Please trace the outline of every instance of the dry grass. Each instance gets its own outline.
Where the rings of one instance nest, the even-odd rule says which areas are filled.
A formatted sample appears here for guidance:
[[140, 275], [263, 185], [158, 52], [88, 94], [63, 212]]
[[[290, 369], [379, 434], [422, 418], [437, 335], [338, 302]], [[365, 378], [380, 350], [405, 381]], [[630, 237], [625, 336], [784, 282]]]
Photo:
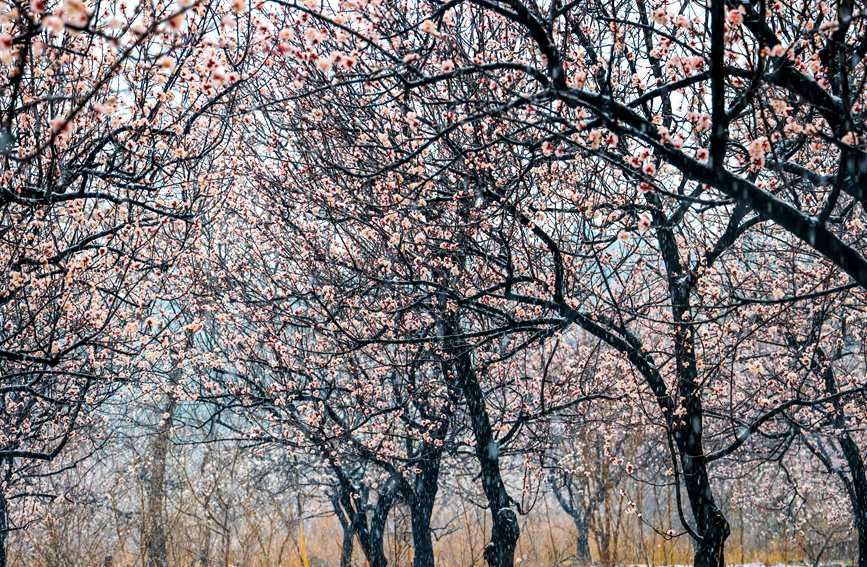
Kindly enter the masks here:
[[[342, 534], [338, 523], [334, 517], [319, 517], [306, 520], [301, 530], [299, 523], [288, 518], [283, 521], [245, 521], [243, 528], [236, 527], [228, 536], [213, 530], [213, 526], [190, 525], [183, 517], [177, 516], [169, 530], [170, 565], [197, 567], [322, 567], [339, 565]], [[52, 529], [30, 539], [27, 553], [13, 540], [11, 565], [30, 567], [136, 567], [142, 564], [134, 530], [116, 531], [114, 541], [100, 540], [98, 533], [74, 532], [69, 524], [56, 523]], [[569, 566], [573, 564], [576, 533], [571, 521], [556, 507], [542, 503], [530, 515], [522, 518], [522, 532], [516, 555], [516, 564], [525, 567]], [[467, 507], [456, 510], [440, 511], [435, 520], [435, 551], [438, 567], [481, 567], [488, 534], [488, 516], [484, 510]], [[611, 563], [619, 565], [681, 565], [691, 563], [691, 546], [686, 536], [669, 541], [633, 516], [629, 516], [621, 523], [618, 536], [611, 546]], [[762, 548], [741, 544], [744, 540], [736, 526], [727, 546], [727, 557], [730, 563], [786, 564], [802, 560], [803, 556], [792, 542], [785, 539], [762, 541]], [[385, 544], [390, 566], [411, 566], [412, 549], [408, 518], [405, 510], [396, 509], [393, 514]], [[354, 566], [366, 565], [360, 549], [355, 545]], [[595, 561], [600, 559], [599, 549], [590, 541]], [[201, 549], [209, 550], [204, 557]]]

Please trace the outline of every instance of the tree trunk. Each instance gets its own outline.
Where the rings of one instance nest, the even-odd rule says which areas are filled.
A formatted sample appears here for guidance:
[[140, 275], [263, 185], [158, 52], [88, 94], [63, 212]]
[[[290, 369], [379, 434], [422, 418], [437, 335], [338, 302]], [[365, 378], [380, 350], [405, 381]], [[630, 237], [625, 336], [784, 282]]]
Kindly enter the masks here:
[[853, 514], [854, 526], [858, 534], [858, 548], [857, 567], [867, 567], [867, 475], [863, 458], [858, 446], [847, 431], [843, 430], [838, 436], [843, 455], [847, 463], [851, 477], [847, 487]]
[[694, 559], [694, 567], [725, 567], [724, 550], [724, 544], [730, 532], [728, 523], [716, 504], [710, 487], [705, 460], [703, 456], [684, 452], [681, 457], [684, 480], [692, 511], [701, 539], [696, 543]]
[[[336, 474], [340, 483], [339, 492], [339, 504], [342, 506], [351, 527], [351, 532], [357, 536], [363, 552], [368, 561], [370, 567], [387, 567], [387, 560], [384, 549], [384, 541], [385, 527], [388, 516], [396, 500], [398, 484], [394, 479], [389, 480], [383, 488], [374, 507], [372, 516], [368, 520], [367, 513], [368, 504], [366, 495], [362, 495], [357, 491], [344, 471], [335, 464], [331, 465]], [[344, 545], [346, 540], [344, 534]]]
[[[858, 550], [857, 567], [867, 567], [867, 474], [863, 454], [858, 445], [849, 432], [845, 407], [838, 397], [833, 400], [834, 414], [833, 421], [835, 428], [838, 432], [836, 436], [844, 459], [849, 469], [848, 479], [843, 471], [837, 470], [837, 474], [841, 479], [846, 489], [851, 503], [854, 526], [858, 534]], [[836, 378], [830, 360], [821, 346], [816, 349], [816, 359], [812, 367], [815, 372], [823, 368], [822, 375], [827, 393], [833, 395], [839, 394], [839, 390]], [[832, 466], [826, 462], [829, 471], [833, 470]], [[817, 451], [813, 452], [821, 459], [821, 455]]]
[[144, 555], [144, 567], [168, 567], [167, 538], [164, 519], [166, 464], [170, 441], [170, 432], [172, 424], [172, 417], [175, 405], [174, 399], [170, 399], [165, 410], [166, 417], [159, 422], [156, 434], [150, 445], [148, 453], [148, 478], [146, 488], [146, 497], [142, 543]]
[[483, 553], [489, 567], [513, 567], [515, 550], [520, 532], [517, 516], [512, 508], [512, 502], [503, 483], [499, 465], [499, 447], [492, 430], [482, 391], [470, 359], [469, 351], [459, 353], [455, 367], [457, 378], [467, 405], [475, 441], [475, 452], [480, 464], [482, 487], [490, 508], [492, 520], [491, 540]]
[[[588, 565], [592, 563], [592, 559], [589, 546], [589, 526], [586, 517], [587, 512], [583, 508], [582, 503], [576, 503], [572, 488], [573, 484], [570, 476], [566, 476], [563, 482], [565, 486], [561, 488], [558, 480], [553, 473], [549, 479], [550, 485], [557, 500], [563, 510], [572, 520], [576, 528], [576, 555], [575, 557], [579, 564]], [[563, 493], [565, 488], [566, 494]]]
[[843, 455], [850, 470], [849, 493], [855, 527], [858, 534], [858, 550], [857, 567], [867, 567], [867, 473], [865, 473], [865, 462], [857, 444], [844, 428], [838, 436]]
[[[695, 542], [694, 566], [699, 567], [725, 567], [724, 552], [724, 544], [730, 533], [729, 524], [715, 501], [710, 483], [706, 458], [703, 446], [703, 411], [700, 391], [697, 385], [697, 374], [694, 358], [691, 353], [694, 342], [692, 338], [692, 329], [678, 328], [676, 342], [677, 362], [679, 373], [679, 389], [682, 401], [686, 411], [682, 421], [675, 425], [674, 432], [682, 469], [683, 479], [699, 538]], [[689, 343], [682, 339], [689, 336]]]
[[[451, 311], [447, 309], [450, 299], [441, 291], [437, 296], [437, 308], [433, 311], [438, 320], [439, 336], [449, 360], [443, 362], [443, 376], [448, 377], [451, 369], [454, 374], [454, 381], [466, 405], [475, 442], [475, 452], [480, 465], [482, 486], [491, 513], [492, 525], [490, 542], [485, 548], [484, 557], [489, 567], [514, 567], [514, 553], [520, 533], [518, 520], [502, 478], [499, 465], [499, 447], [492, 429], [484, 398], [472, 360], [470, 347], [463, 338], [459, 310]], [[437, 269], [436, 279], [442, 281], [445, 289], [451, 282], [451, 276]], [[465, 265], [465, 258], [459, 254], [446, 254], [459, 265]], [[465, 219], [470, 211], [464, 206], [460, 213]], [[448, 388], [454, 393], [451, 383]]]
[[333, 508], [341, 526], [342, 532], [342, 543], [341, 550], [340, 567], [351, 567], [354, 542], [354, 532], [351, 519], [345, 514], [340, 502], [340, 497], [338, 493], [342, 488], [335, 488], [335, 490], [330, 496]]
[[[5, 492], [0, 489], [0, 567], [7, 567], [7, 538], [9, 529], [8, 514], [8, 502], [6, 499]], [[2, 466], [2, 460], [0, 460], [0, 466]]]
[[417, 464], [421, 470], [417, 476], [409, 498], [413, 544], [413, 567], [434, 567], [435, 562], [431, 528], [431, 520], [437, 492], [442, 449], [426, 443]]
[[575, 522], [577, 532], [576, 545], [576, 560], [583, 565], [589, 565], [592, 563], [592, 559], [589, 544], [589, 531], [586, 521], [573, 519]]
[[[692, 330], [682, 327], [677, 331], [676, 350], [689, 349], [689, 354], [678, 351], [679, 388], [683, 405], [686, 410], [683, 421], [675, 425], [675, 438], [681, 463], [683, 479], [699, 538], [695, 543], [694, 566], [699, 567], [725, 567], [724, 552], [724, 544], [730, 533], [728, 522], [716, 504], [710, 483], [706, 458], [703, 447], [703, 412], [700, 392], [697, 386], [697, 375], [694, 358], [691, 354], [692, 340]], [[689, 347], [681, 338], [685, 336], [690, 336]]]
[[475, 443], [475, 453], [480, 465], [482, 487], [490, 509], [492, 522], [491, 539], [484, 552], [484, 557], [489, 567], [514, 567], [514, 553], [520, 533], [517, 517], [502, 478], [499, 465], [499, 447], [492, 428], [483, 393], [473, 364], [469, 345], [461, 337], [461, 326], [458, 312], [449, 312], [443, 308], [448, 305], [448, 298], [441, 294], [438, 298], [440, 308], [436, 313], [440, 320], [440, 333], [445, 351], [450, 358], [442, 363], [444, 377], [453, 374], [458, 393], [465, 402]]
[[[699, 567], [725, 567], [724, 554], [724, 544], [730, 532], [728, 522], [716, 504], [710, 483], [706, 458], [703, 446], [703, 417], [702, 386], [699, 378], [696, 357], [695, 328], [692, 324], [691, 301], [692, 279], [683, 275], [687, 272], [681, 264], [677, 240], [670, 227], [661, 219], [657, 219], [657, 237], [666, 267], [672, 317], [675, 325], [674, 348], [678, 385], [679, 404], [684, 412], [679, 418], [671, 404], [663, 407], [670, 430], [674, 435], [687, 493], [698, 536], [695, 540], [694, 566]], [[714, 5], [718, 12], [720, 3], [715, 1]], [[649, 201], [654, 202], [655, 196], [650, 196]]]
[[589, 543], [589, 528], [587, 520], [581, 511], [577, 510], [570, 504], [568, 508], [564, 505], [565, 501], [560, 499], [559, 489], [557, 492], [557, 496], [563, 508], [571, 518], [576, 529], [576, 553], [575, 558], [579, 565], [588, 565], [592, 564], [592, 558]]
[[341, 550], [340, 567], [351, 567], [352, 563], [353, 544], [354, 535], [350, 528], [343, 531], [343, 540]]
[[433, 506], [431, 501], [430, 506], [426, 506], [422, 503], [417, 501], [411, 505], [411, 523], [413, 543], [413, 567], [434, 567], [435, 563], [433, 544], [430, 526]]
[[395, 499], [396, 490], [392, 488], [387, 487], [383, 494], [378, 498], [377, 505], [370, 523], [370, 528], [368, 534], [368, 559], [370, 563], [370, 567], [386, 567], [388, 562], [384, 550], [384, 541], [385, 529], [388, 515], [394, 503]]

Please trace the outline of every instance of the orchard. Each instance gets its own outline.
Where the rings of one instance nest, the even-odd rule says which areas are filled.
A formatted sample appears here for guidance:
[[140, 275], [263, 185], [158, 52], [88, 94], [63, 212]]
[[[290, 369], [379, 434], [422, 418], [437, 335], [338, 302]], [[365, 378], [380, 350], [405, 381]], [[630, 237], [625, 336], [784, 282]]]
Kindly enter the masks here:
[[0, 565], [453, 566], [835, 564], [867, 566], [867, 5], [851, 0], [333, 0], [0, 0], [0, 544]]

